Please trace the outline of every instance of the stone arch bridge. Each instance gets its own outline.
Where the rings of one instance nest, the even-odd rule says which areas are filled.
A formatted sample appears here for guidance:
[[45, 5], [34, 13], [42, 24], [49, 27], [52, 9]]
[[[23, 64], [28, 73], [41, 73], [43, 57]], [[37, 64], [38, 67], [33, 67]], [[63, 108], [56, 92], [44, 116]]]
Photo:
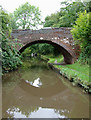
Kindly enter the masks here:
[[70, 64], [74, 63], [74, 62], [77, 58], [76, 52], [74, 48], [77, 48], [74, 46], [74, 42], [72, 36], [70, 32], [71, 28], [42, 28], [44, 29], [36, 30], [32, 30], [28, 29], [24, 30], [13, 30], [11, 34], [11, 35], [13, 39], [17, 38], [19, 40], [16, 42], [24, 44], [23, 45], [22, 47], [18, 46], [17, 47], [17, 48], [20, 52], [21, 53], [28, 47], [33, 44], [40, 43], [47, 43], [52, 45], [58, 48], [61, 52], [64, 57], [64, 61], [66, 64]]

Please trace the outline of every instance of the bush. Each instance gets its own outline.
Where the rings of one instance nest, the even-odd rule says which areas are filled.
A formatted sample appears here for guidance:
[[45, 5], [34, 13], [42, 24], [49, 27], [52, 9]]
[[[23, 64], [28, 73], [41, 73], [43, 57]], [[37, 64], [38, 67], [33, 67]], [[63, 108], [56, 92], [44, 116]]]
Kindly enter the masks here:
[[83, 59], [85, 59], [85, 61], [88, 61], [88, 59], [91, 54], [90, 50], [91, 52], [90, 47], [91, 49], [91, 34], [90, 30], [91, 26], [90, 21], [91, 21], [89, 17], [91, 13], [91, 12], [87, 13], [86, 10], [84, 12], [79, 14], [79, 18], [77, 18], [77, 19], [74, 26], [73, 25], [73, 29], [71, 31], [72, 34], [74, 39], [76, 42], [76, 44], [79, 44], [80, 42], [81, 52], [81, 56], [79, 56]]
[[2, 38], [2, 44], [1, 42], [2, 48], [2, 71], [3, 73], [9, 71], [16, 69], [22, 62], [21, 62], [19, 54], [15, 47], [15, 44], [11, 41], [10, 43], [10, 40], [6, 37], [5, 37], [3, 33]]

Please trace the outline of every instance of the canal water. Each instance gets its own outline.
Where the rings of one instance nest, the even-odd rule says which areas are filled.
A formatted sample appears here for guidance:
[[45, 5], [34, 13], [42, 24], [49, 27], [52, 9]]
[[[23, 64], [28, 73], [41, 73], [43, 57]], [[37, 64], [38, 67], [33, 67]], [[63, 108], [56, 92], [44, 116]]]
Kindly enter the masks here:
[[68, 80], [64, 78], [60, 75], [52, 70], [45, 61], [38, 60], [36, 59], [35, 61], [29, 60], [24, 61], [24, 63], [22, 67], [17, 70], [3, 75], [3, 91], [2, 89], [3, 97], [3, 101], [2, 108], [3, 118], [89, 118], [89, 96], [81, 91], [81, 89], [77, 87], [72, 86], [72, 85]]

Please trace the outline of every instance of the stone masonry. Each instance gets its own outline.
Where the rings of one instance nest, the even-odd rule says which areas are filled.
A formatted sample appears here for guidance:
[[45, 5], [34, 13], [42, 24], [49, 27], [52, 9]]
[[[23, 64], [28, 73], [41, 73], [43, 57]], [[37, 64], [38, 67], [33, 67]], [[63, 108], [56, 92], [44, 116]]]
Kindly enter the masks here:
[[23, 30], [13, 30], [13, 33], [12, 31], [11, 35], [13, 39], [17, 38], [17, 42], [20, 43], [22, 43], [22, 47], [18, 46], [17, 47], [17, 48], [20, 52], [21, 53], [28, 47], [33, 44], [40, 43], [46, 43], [51, 44], [56, 47], [60, 50], [64, 57], [64, 62], [68, 64], [70, 64], [74, 63], [74, 62], [77, 58], [76, 52], [75, 49], [76, 48], [74, 44], [74, 41], [70, 32], [71, 28], [67, 28], [63, 27], [65, 28], [61, 27], [63, 28], [46, 28], [38, 30], [29, 30], [31, 29]]

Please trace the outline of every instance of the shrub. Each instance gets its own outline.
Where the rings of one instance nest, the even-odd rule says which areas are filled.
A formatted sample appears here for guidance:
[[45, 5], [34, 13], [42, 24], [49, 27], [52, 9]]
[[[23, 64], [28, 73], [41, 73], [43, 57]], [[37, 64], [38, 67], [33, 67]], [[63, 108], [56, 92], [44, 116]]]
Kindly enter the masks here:
[[1, 42], [2, 48], [2, 72], [5, 72], [10, 71], [15, 69], [23, 62], [21, 62], [19, 54], [15, 47], [15, 45], [12, 41], [11, 43], [10, 40], [6, 37], [5, 37], [3, 33], [2, 38], [2, 44]]
[[81, 59], [85, 59], [83, 60], [88, 61], [88, 59], [91, 54], [91, 49], [90, 51], [91, 47], [91, 31], [90, 33], [91, 23], [90, 22], [91, 20], [89, 16], [90, 16], [91, 12], [87, 13], [86, 10], [84, 12], [79, 14], [79, 18], [77, 18], [77, 19], [74, 26], [73, 25], [73, 29], [71, 31], [72, 34], [74, 39], [76, 42], [76, 44], [79, 44], [80, 42], [81, 52], [81, 57], [80, 55]]
[[12, 30], [10, 26], [10, 22], [9, 18], [10, 19], [7, 13], [1, 8], [0, 11], [0, 18], [2, 25], [2, 29], [0, 29], [0, 38], [2, 41], [0, 43], [1, 48], [0, 51], [1, 58], [0, 59], [0, 63], [2, 63], [2, 71], [3, 73], [17, 68], [19, 64], [20, 65], [22, 63], [20, 59], [20, 57], [18, 51], [17, 52], [15, 45], [17, 44], [15, 43], [11, 40], [9, 39], [11, 31]]

